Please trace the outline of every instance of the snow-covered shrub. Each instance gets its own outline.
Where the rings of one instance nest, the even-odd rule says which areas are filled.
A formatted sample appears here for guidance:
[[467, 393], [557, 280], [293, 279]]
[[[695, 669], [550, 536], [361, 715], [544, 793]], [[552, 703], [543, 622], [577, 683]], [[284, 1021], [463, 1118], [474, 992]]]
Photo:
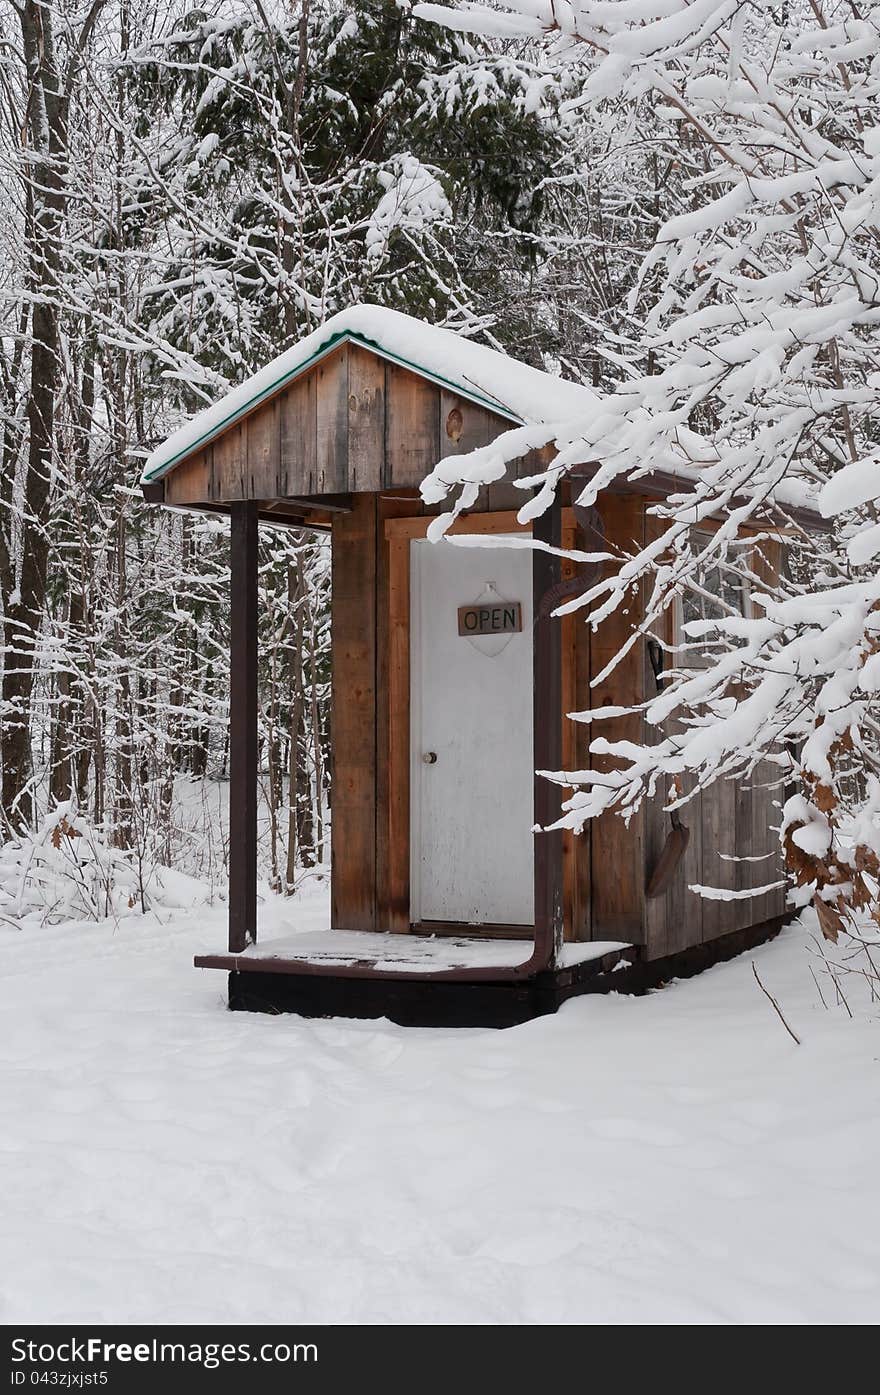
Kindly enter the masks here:
[[155, 868], [139, 859], [135, 853], [111, 846], [101, 832], [76, 813], [70, 801], [57, 806], [42, 822], [38, 832], [19, 835], [0, 846], [0, 918], [15, 920], [34, 915], [44, 921], [95, 920], [143, 912], [148, 906], [148, 888], [155, 878]]

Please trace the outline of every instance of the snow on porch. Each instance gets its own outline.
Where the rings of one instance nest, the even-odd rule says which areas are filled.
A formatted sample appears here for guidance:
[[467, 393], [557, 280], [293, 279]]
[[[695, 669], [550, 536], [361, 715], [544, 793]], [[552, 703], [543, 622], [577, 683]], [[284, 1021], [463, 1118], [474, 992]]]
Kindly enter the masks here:
[[[333, 930], [289, 931], [259, 943], [232, 957], [241, 968], [257, 960], [269, 970], [273, 962], [302, 962], [344, 966], [368, 964], [378, 972], [405, 972], [440, 973], [459, 968], [511, 968], [527, 962], [533, 953], [532, 939], [489, 939], [461, 936], [396, 935], [380, 932]], [[560, 953], [559, 967], [568, 968], [628, 950], [632, 947], [624, 942], [596, 941], [566, 944]]]

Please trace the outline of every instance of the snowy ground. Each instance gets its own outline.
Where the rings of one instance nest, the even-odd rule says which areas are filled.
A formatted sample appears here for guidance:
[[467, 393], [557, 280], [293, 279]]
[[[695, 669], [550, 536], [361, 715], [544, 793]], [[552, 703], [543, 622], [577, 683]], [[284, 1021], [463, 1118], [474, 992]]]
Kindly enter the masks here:
[[[3, 1099], [0, 1321], [618, 1322], [872, 1322], [880, 1318], [880, 1100], [880, 1011], [823, 1009], [810, 974], [805, 933], [794, 928], [753, 957], [803, 1043], [796, 1047], [756, 986], [749, 956], [646, 998], [581, 998], [552, 1017], [507, 1032], [411, 1030], [380, 1024], [232, 1015], [224, 1010], [224, 975], [190, 968], [191, 953], [223, 943], [221, 907], [111, 924], [0, 929], [3, 1031], [0, 1043], [0, 1093]], [[297, 913], [313, 929], [325, 911], [313, 895]]]

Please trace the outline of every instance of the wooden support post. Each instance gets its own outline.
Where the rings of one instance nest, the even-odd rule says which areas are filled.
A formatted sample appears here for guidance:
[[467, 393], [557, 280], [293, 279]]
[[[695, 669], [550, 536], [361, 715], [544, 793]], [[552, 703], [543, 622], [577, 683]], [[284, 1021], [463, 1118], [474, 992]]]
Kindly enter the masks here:
[[255, 501], [231, 503], [230, 738], [229, 952], [240, 952], [256, 940], [257, 872], [257, 764], [258, 760], [257, 691], [257, 597], [258, 507]]
[[[536, 620], [533, 633], [533, 693], [534, 757], [536, 771], [561, 769], [562, 759], [562, 622], [549, 616]], [[535, 936], [536, 952], [543, 955], [546, 968], [554, 967], [563, 937], [563, 832], [536, 832], [534, 836]], [[533, 613], [538, 616], [543, 596], [561, 580], [561, 558], [537, 549], [533, 554]], [[557, 820], [561, 812], [561, 788], [536, 774], [534, 788], [534, 822], [543, 827]], [[552, 505], [533, 523], [533, 539], [556, 548], [561, 546], [561, 504], [558, 495]]]
[[374, 930], [376, 926], [376, 831], [377, 809], [376, 764], [376, 533], [377, 499], [374, 493], [355, 494], [352, 512], [334, 515], [332, 526], [331, 626], [332, 632], [331, 698], [332, 750], [331, 927], [349, 930]]

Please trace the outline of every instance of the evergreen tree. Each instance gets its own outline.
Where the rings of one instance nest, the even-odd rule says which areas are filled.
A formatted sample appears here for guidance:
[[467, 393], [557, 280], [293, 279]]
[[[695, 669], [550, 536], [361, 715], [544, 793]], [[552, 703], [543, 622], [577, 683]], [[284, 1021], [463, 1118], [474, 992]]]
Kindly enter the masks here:
[[507, 237], [506, 266], [524, 275], [534, 261], [546, 181], [564, 150], [557, 108], [561, 83], [536, 78], [530, 65], [413, 19], [393, 0], [358, 0], [342, 14], [337, 5], [325, 1], [268, 18], [263, 10], [220, 20], [192, 12], [162, 41], [145, 48], [127, 60], [144, 131], [158, 120], [169, 128], [160, 170], [172, 198], [157, 201], [154, 179], [142, 170], [143, 190], [133, 199], [132, 216], [145, 225], [160, 220], [174, 252], [165, 278], [151, 293], [156, 333], [183, 342], [221, 376], [235, 381], [347, 303], [367, 299], [436, 321], [478, 328], [496, 291], [487, 234]]

